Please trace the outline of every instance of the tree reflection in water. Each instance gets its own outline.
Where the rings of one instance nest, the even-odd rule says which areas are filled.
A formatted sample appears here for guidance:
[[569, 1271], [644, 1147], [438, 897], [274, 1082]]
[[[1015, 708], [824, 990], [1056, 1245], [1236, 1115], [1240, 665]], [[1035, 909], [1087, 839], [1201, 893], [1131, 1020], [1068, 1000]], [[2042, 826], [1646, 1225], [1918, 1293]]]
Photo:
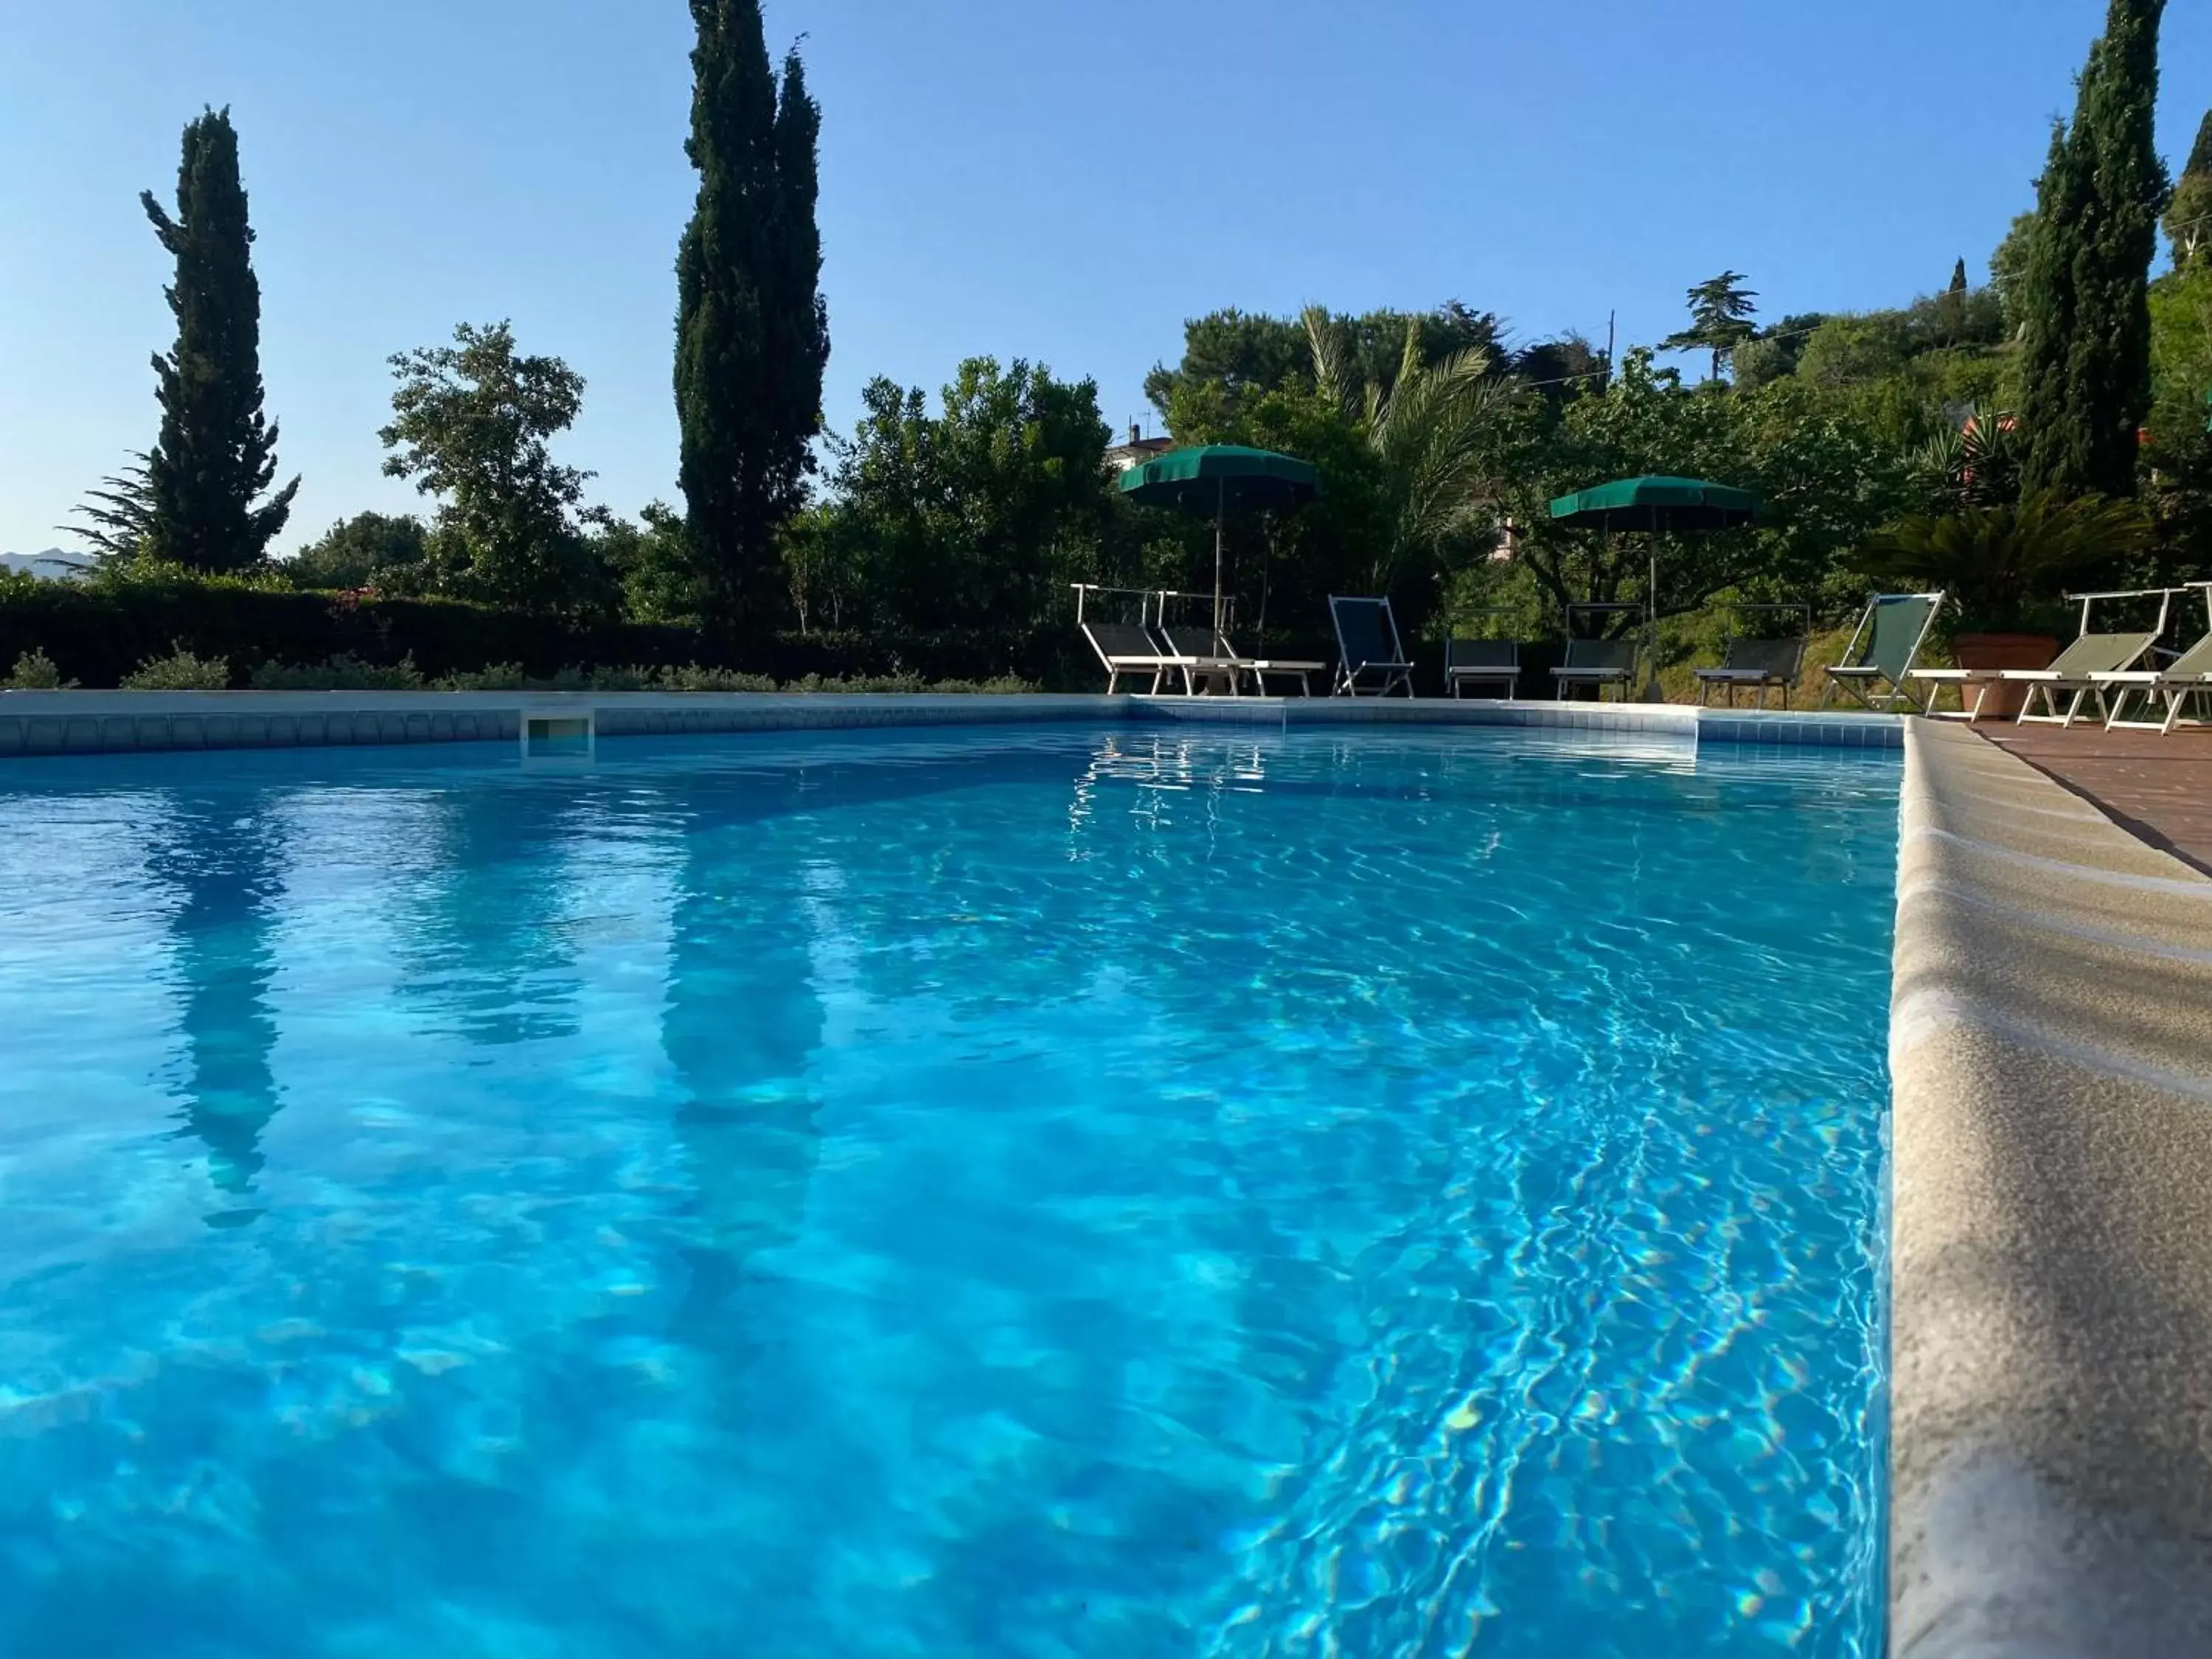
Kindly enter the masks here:
[[[268, 998], [276, 968], [274, 934], [287, 862], [283, 834], [264, 795], [245, 799], [181, 793], [171, 799], [171, 811], [149, 838], [148, 872], [177, 897], [170, 916], [170, 968], [181, 994], [180, 1030], [185, 1041], [181, 1135], [196, 1138], [209, 1149], [210, 1180], [222, 1194], [248, 1197], [264, 1164], [260, 1135], [283, 1104], [270, 1060], [278, 1029]], [[211, 1226], [252, 1220], [258, 1211], [241, 1206], [208, 1217]]]

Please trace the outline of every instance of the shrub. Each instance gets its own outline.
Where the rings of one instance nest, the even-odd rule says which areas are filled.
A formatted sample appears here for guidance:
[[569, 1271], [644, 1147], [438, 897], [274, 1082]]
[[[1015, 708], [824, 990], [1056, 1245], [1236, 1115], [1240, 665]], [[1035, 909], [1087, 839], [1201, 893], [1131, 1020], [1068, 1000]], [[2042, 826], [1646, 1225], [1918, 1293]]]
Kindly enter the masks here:
[[147, 658], [119, 681], [121, 689], [144, 690], [218, 690], [228, 688], [230, 673], [228, 659], [219, 657], [199, 657], [185, 649], [180, 641], [167, 656]]
[[431, 682], [431, 689], [444, 691], [501, 691], [523, 690], [527, 684], [522, 667], [516, 663], [497, 663], [479, 670], [447, 675]]
[[787, 692], [805, 694], [858, 694], [917, 693], [929, 689], [927, 683], [918, 675], [905, 672], [882, 676], [840, 676], [828, 678], [813, 672], [785, 684], [782, 689]]
[[666, 667], [660, 671], [656, 689], [672, 691], [773, 693], [776, 689], [776, 682], [768, 676], [690, 664], [678, 667]]
[[1024, 695], [1036, 693], [1040, 688], [1035, 684], [1014, 676], [1003, 675], [983, 680], [948, 679], [937, 682], [927, 689], [934, 692], [983, 695]]
[[28, 690], [76, 689], [78, 683], [73, 679], [64, 681], [56, 665], [43, 650], [33, 648], [21, 653], [15, 659], [12, 672], [4, 681], [0, 681], [0, 690]]
[[425, 682], [410, 654], [394, 665], [379, 665], [363, 660], [349, 653], [341, 653], [313, 665], [285, 665], [266, 660], [253, 671], [247, 681], [252, 689], [274, 690], [416, 690], [424, 689]]
[[[281, 575], [206, 577], [141, 562], [119, 562], [89, 581], [59, 583], [0, 573], [0, 672], [22, 651], [42, 651], [62, 674], [91, 686], [112, 686], [137, 663], [178, 650], [244, 664], [316, 665], [349, 655], [366, 664], [393, 665], [410, 657], [425, 678], [442, 684], [513, 671], [532, 680], [554, 678], [565, 664], [637, 665], [660, 672], [660, 687], [696, 684], [698, 689], [761, 690], [765, 680], [842, 682], [879, 676], [899, 682], [884, 689], [913, 690], [908, 682], [1012, 675], [1056, 689], [1096, 689], [1103, 678], [1072, 621], [1011, 634], [969, 629], [900, 635], [846, 631], [751, 635], [736, 640], [677, 624], [624, 622], [574, 623], [449, 599], [290, 590]], [[737, 674], [731, 682], [683, 679], [694, 672]], [[520, 689], [494, 678], [483, 689]]]

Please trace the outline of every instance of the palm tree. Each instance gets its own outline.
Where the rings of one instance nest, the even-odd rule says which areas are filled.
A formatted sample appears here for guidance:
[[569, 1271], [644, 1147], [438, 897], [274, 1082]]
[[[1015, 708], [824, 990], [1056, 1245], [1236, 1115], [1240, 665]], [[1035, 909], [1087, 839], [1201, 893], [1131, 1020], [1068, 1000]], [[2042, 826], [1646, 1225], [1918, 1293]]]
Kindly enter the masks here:
[[1398, 372], [1387, 390], [1372, 383], [1356, 394], [1342, 343], [1325, 309], [1311, 306], [1302, 313], [1318, 391], [1359, 428], [1380, 464], [1389, 531], [1385, 544], [1376, 549], [1371, 575], [1374, 592], [1389, 592], [1392, 580], [1416, 556], [1432, 552], [1447, 536], [1480, 517], [1493, 496], [1490, 437], [1519, 392], [1516, 380], [1496, 374], [1492, 355], [1479, 348], [1459, 351], [1432, 364], [1423, 362], [1416, 325], [1409, 322]]

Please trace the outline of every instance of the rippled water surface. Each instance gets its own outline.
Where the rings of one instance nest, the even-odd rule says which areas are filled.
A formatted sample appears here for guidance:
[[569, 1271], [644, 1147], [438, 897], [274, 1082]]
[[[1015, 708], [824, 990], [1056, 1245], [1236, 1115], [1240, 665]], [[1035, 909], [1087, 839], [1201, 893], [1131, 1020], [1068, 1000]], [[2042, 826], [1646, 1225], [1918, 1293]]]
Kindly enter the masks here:
[[1872, 1655], [1879, 1621], [1883, 1048], [1896, 784], [1887, 757], [1551, 745], [1492, 732], [1327, 734], [1010, 727], [1000, 732], [607, 744], [596, 764], [526, 769], [503, 747], [9, 763], [0, 778], [0, 1654], [180, 1659], [724, 1659], [724, 1656]]

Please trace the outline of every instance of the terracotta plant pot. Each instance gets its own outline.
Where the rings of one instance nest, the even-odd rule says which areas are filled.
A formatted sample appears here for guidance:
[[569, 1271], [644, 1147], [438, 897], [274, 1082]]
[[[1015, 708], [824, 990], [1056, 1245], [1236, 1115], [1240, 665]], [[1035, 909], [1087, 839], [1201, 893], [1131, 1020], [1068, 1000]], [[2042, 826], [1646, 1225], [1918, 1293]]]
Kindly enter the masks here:
[[[2039, 669], [2047, 666], [2059, 653], [2059, 641], [2050, 635], [2008, 633], [1958, 634], [1953, 640], [1953, 655], [1957, 666], [1963, 669]], [[2018, 714], [2026, 700], [2027, 687], [2015, 684], [1990, 687], [1981, 711], [1984, 718], [2012, 718]], [[1967, 691], [1967, 706], [1972, 707], [1972, 691]]]

